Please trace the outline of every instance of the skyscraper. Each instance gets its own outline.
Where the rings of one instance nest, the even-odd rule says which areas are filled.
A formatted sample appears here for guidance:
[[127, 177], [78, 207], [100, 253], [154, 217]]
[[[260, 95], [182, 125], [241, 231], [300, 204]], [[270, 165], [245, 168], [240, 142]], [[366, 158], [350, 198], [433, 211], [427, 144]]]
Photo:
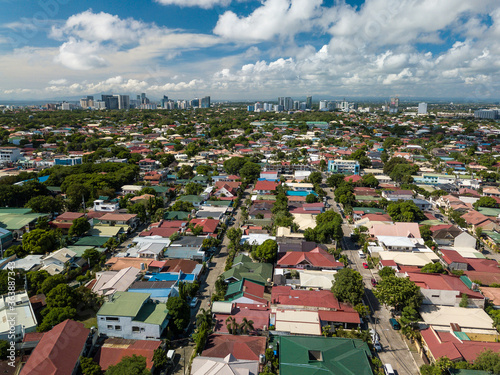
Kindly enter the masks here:
[[118, 109], [130, 109], [130, 99], [128, 95], [114, 95], [114, 97], [116, 97], [118, 101]]
[[306, 109], [312, 109], [312, 96], [307, 96], [306, 99]]
[[419, 103], [418, 108], [418, 114], [421, 114], [426, 115], [427, 113], [427, 103], [423, 102], [421, 103]]
[[210, 96], [206, 96], [201, 99], [200, 106], [202, 108], [210, 108]]
[[118, 98], [112, 95], [104, 95], [103, 93], [102, 97], [102, 101], [106, 102], [105, 103], [106, 109], [118, 109]]

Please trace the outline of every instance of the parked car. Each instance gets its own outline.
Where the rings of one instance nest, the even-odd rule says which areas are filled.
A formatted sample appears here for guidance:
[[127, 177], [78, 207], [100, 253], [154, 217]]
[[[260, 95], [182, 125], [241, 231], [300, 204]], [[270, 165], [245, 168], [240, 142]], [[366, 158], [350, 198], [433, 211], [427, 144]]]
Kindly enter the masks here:
[[401, 328], [399, 322], [394, 318], [390, 318], [389, 321], [391, 325], [394, 330], [399, 330]]
[[371, 283], [374, 288], [377, 284], [377, 282], [375, 278], [371, 278]]
[[375, 342], [374, 343], [374, 349], [378, 352], [383, 351], [383, 348], [379, 341]]
[[199, 301], [197, 297], [194, 297], [190, 302], [189, 304], [190, 308], [195, 308]]
[[363, 262], [363, 266], [366, 270], [367, 269], [369, 268], [367, 263], [365, 262]]

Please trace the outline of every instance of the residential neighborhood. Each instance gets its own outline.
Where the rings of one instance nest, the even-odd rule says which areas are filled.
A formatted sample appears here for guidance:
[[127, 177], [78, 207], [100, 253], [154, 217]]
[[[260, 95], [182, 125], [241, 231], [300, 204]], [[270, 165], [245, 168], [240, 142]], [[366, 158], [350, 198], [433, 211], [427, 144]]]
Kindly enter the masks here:
[[46, 108], [6, 108], [0, 115], [0, 151], [11, 157], [0, 160], [0, 263], [2, 372], [8, 374], [118, 374], [119, 369], [140, 368], [148, 374], [400, 374], [492, 374], [500, 368], [500, 127], [498, 122], [439, 105], [423, 116], [411, 106], [403, 113], [389, 113], [384, 109], [334, 111], [309, 110], [256, 112], [240, 105], [214, 104], [200, 110], [85, 110], [63, 111]]

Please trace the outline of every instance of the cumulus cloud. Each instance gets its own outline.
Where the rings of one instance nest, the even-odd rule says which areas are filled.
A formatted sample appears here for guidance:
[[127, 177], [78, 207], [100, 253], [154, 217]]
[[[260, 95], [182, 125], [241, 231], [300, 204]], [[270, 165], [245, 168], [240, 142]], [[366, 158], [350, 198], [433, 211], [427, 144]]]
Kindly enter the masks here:
[[102, 47], [96, 42], [78, 41], [71, 37], [70, 40], [60, 46], [58, 56], [55, 57], [55, 61], [70, 69], [79, 70], [88, 70], [103, 67], [108, 65], [105, 59], [98, 55]]
[[49, 84], [54, 85], [63, 85], [67, 83], [67, 79], [53, 79], [55, 80], [51, 80], [50, 79]]
[[323, 0], [263, 0], [262, 6], [258, 7], [255, 11], [246, 17], [240, 17], [231, 11], [225, 12], [219, 19], [214, 29], [214, 33], [221, 36], [229, 39], [245, 41], [258, 41], [269, 40], [277, 36], [281, 36], [288, 37], [300, 32], [310, 30], [313, 24], [312, 19], [319, 15], [320, 6]]
[[206, 9], [211, 8], [215, 6], [228, 6], [231, 2], [231, 0], [154, 0], [163, 5], [176, 5], [182, 7], [198, 7]]

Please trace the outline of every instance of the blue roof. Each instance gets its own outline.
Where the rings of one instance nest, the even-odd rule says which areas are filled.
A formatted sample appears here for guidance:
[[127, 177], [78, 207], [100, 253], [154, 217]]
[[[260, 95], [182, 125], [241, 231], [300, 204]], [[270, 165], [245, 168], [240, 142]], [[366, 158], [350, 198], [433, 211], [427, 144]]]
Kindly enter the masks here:
[[171, 288], [167, 288], [163, 289], [129, 289], [128, 292], [137, 293], [148, 293], [150, 294], [150, 298], [154, 299], [155, 298], [168, 298], [171, 292]]
[[291, 196], [306, 196], [310, 194], [317, 195], [315, 196], [319, 195], [315, 192], [313, 191], [286, 191], [286, 195]]
[[[187, 274], [181, 273], [180, 279], [178, 274], [176, 273], [157, 273], [152, 275], [148, 278], [148, 281], [173, 281], [177, 280], [182, 281], [191, 282], [195, 280], [195, 275], [193, 274]], [[148, 276], [149, 275], [144, 276], [147, 278]]]

